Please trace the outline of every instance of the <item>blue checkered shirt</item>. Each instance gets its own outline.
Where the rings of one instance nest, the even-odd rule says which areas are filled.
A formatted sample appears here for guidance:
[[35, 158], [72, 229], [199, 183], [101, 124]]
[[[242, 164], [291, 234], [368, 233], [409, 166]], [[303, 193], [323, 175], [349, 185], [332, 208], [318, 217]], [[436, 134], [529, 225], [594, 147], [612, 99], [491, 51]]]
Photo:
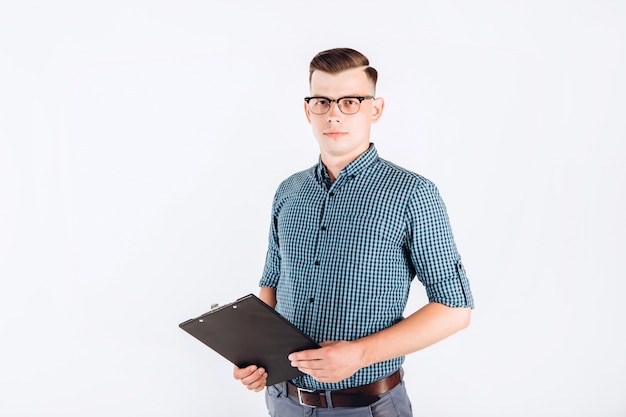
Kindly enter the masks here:
[[[376, 149], [372, 143], [368, 151], [346, 166], [332, 184], [321, 159], [316, 166], [293, 175], [281, 183], [274, 197], [266, 265], [259, 285], [275, 288], [277, 299], [276, 310], [317, 342], [332, 340], [355, 340], [391, 326], [402, 319], [412, 279], [416, 276], [424, 286], [429, 300], [453, 307], [474, 307], [468, 281], [455, 244], [444, 204], [435, 185], [425, 178], [378, 157]], [[391, 373], [400, 367], [405, 358], [399, 357], [361, 369], [351, 377], [337, 383], [321, 383], [307, 375], [292, 380], [296, 385], [310, 389], [343, 389], [370, 383]]]

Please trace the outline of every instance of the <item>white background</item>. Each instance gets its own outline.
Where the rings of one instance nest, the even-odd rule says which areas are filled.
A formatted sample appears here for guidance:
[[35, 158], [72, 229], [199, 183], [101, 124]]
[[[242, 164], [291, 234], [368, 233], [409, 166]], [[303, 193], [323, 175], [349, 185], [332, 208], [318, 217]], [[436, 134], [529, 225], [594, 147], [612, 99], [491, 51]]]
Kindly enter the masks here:
[[[178, 328], [178, 323], [204, 312], [212, 302], [227, 302], [256, 290], [264, 259], [272, 195], [280, 180], [317, 162], [318, 150], [302, 111], [310, 59], [320, 50], [348, 45], [365, 53], [380, 73], [378, 94], [386, 99], [385, 114], [372, 133], [381, 156], [434, 180], [443, 195], [477, 303], [471, 326], [460, 334], [406, 358], [406, 377], [416, 416], [626, 416], [625, 254], [626, 26], [626, 4], [620, 1], [440, 1], [436, 2], [312, 1], [123, 1], [2, 1], [0, 9], [0, 410], [1, 416], [266, 416], [262, 394], [250, 393], [231, 378], [231, 364]], [[418, 282], [409, 305], [414, 310], [426, 301]]]

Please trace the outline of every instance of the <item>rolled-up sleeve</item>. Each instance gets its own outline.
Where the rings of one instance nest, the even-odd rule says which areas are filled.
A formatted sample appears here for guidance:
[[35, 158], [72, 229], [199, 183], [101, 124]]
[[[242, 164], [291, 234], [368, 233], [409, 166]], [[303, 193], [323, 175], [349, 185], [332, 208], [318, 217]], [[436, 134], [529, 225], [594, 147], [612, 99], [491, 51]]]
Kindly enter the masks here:
[[263, 286], [267, 287], [276, 288], [280, 277], [281, 259], [280, 253], [277, 222], [278, 214], [278, 206], [276, 197], [275, 196], [272, 209], [272, 218], [270, 224], [270, 228], [268, 240], [268, 246], [265, 264], [262, 276], [259, 282], [259, 286]]
[[445, 205], [436, 186], [432, 182], [425, 181], [417, 188], [409, 201], [406, 218], [408, 231], [407, 244], [410, 257], [418, 279], [425, 287], [429, 301], [443, 304], [452, 307], [474, 307], [474, 301], [469, 285], [468, 279], [455, 243]]

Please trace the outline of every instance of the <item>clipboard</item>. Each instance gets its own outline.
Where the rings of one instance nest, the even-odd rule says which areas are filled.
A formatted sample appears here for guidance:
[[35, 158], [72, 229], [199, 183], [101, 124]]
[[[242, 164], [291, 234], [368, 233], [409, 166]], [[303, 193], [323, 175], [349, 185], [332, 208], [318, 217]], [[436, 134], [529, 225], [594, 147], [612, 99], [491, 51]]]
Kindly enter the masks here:
[[298, 369], [291, 366], [288, 355], [293, 352], [320, 347], [285, 318], [253, 294], [249, 294], [231, 303], [215, 308], [200, 316], [181, 323], [179, 327], [240, 368], [253, 364], [265, 368], [268, 374], [266, 385], [270, 386], [303, 375]]

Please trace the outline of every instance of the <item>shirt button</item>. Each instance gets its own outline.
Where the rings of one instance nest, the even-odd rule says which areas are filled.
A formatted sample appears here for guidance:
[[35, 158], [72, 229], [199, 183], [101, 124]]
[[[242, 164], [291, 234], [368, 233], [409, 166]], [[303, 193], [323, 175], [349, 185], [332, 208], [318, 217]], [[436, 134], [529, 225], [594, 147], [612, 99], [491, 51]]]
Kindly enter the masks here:
[[324, 231], [328, 230], [327, 229], [327, 227], [325, 226], [321, 226], [321, 230]]
[[314, 298], [312, 297], [310, 297], [309, 300], [310, 303], [313, 303], [314, 302]]
[[313, 263], [317, 266], [321, 265], [320, 264], [320, 261], [318, 260], [317, 260]]
[[328, 196], [329, 194], [329, 197], [333, 197], [334, 196], [334, 192], [329, 192]]

